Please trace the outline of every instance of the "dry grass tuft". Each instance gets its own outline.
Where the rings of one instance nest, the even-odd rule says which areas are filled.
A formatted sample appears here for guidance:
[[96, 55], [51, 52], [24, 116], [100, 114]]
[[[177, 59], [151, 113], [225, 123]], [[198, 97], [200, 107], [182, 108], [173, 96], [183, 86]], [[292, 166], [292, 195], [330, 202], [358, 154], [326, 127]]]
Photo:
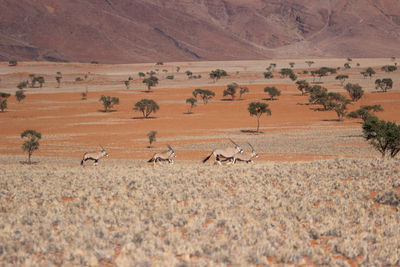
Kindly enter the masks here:
[[178, 163], [174, 165], [147, 166], [133, 161], [104, 161], [99, 166], [82, 168], [75, 162], [67, 160], [45, 163], [45, 158], [37, 165], [24, 165], [12, 164], [10, 159], [0, 158], [0, 262], [13, 265], [25, 264], [30, 265], [50, 264], [59, 265], [138, 265], [142, 266], [235, 265], [305, 264], [332, 265], [362, 264], [367, 265], [400, 265], [400, 216], [397, 205], [392, 201], [400, 182], [398, 161], [347, 159], [292, 163], [286, 162], [269, 162], [250, 165], [245, 164], [219, 167], [189, 163]]

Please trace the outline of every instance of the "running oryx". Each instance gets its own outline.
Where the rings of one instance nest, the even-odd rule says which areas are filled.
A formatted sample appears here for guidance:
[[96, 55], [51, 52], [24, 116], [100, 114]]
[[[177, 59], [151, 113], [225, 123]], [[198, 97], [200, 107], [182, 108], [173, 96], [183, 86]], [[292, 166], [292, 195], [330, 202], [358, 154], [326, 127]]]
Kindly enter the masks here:
[[235, 163], [237, 161], [244, 161], [247, 163], [253, 163], [252, 158], [258, 158], [259, 156], [255, 151], [253, 147], [249, 142], [248, 144], [253, 152], [248, 152], [238, 153], [234, 154], [232, 158], [231, 159], [231, 163]]
[[234, 140], [229, 139], [233, 144], [236, 147], [231, 147], [223, 149], [217, 149], [213, 151], [213, 152], [202, 161], [204, 164], [213, 154], [215, 157], [217, 162], [221, 165], [222, 165], [220, 159], [221, 158], [225, 159], [229, 159], [233, 157], [236, 153], [242, 153], [243, 151], [243, 149], [233, 141]]
[[167, 145], [168, 149], [169, 150], [158, 153], [155, 153], [150, 160], [147, 161], [149, 162], [153, 162], [154, 164], [159, 161], [167, 161], [172, 164], [174, 162], [172, 158], [176, 157], [176, 155], [174, 152], [174, 151], [170, 145]]
[[81, 166], [82, 165], [88, 160], [93, 160], [94, 162], [93, 166], [94, 165], [95, 167], [98, 163], [98, 160], [105, 156], [107, 157], [109, 156], [108, 154], [102, 146], [100, 144], [101, 150], [101, 152], [88, 152], [84, 153], [83, 158], [81, 162]]

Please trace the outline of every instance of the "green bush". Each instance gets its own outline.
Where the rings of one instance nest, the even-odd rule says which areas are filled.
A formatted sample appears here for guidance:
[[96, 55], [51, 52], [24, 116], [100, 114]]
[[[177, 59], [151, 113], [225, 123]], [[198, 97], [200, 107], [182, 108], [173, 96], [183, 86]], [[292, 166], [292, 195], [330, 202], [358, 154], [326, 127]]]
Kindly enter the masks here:
[[383, 159], [387, 153], [393, 158], [397, 155], [400, 150], [400, 126], [393, 122], [388, 122], [383, 120], [379, 120], [376, 116], [371, 116], [362, 124], [363, 134], [364, 138], [376, 149], [380, 152]]

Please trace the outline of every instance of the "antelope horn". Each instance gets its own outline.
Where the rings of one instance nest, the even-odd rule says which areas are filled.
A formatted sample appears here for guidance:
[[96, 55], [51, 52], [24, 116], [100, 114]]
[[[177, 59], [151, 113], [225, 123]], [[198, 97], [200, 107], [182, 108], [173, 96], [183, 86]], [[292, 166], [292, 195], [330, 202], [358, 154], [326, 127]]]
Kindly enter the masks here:
[[103, 151], [104, 150], [105, 150], [100, 144], [99, 145]]
[[252, 145], [248, 142], [248, 144], [251, 148], [253, 153], [255, 151]]
[[233, 140], [229, 138], [230, 141], [236, 146], [238, 146]]
[[169, 150], [173, 151], [172, 147], [168, 144], [167, 143], [167, 148], [168, 146]]

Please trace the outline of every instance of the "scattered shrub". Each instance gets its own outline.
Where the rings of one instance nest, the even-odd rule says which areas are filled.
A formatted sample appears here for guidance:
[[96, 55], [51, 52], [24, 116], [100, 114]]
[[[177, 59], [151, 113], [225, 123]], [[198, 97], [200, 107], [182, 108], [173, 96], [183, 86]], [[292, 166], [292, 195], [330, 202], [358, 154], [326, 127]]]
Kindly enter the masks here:
[[106, 96], [102, 95], [99, 100], [99, 101], [103, 102], [104, 110], [106, 112], [110, 111], [113, 106], [119, 104], [119, 98], [117, 97]]
[[149, 115], [154, 112], [155, 113], [160, 109], [158, 105], [154, 100], [148, 99], [142, 99], [142, 100], [136, 103], [133, 109], [133, 110], [142, 112], [144, 118], [148, 118]]

